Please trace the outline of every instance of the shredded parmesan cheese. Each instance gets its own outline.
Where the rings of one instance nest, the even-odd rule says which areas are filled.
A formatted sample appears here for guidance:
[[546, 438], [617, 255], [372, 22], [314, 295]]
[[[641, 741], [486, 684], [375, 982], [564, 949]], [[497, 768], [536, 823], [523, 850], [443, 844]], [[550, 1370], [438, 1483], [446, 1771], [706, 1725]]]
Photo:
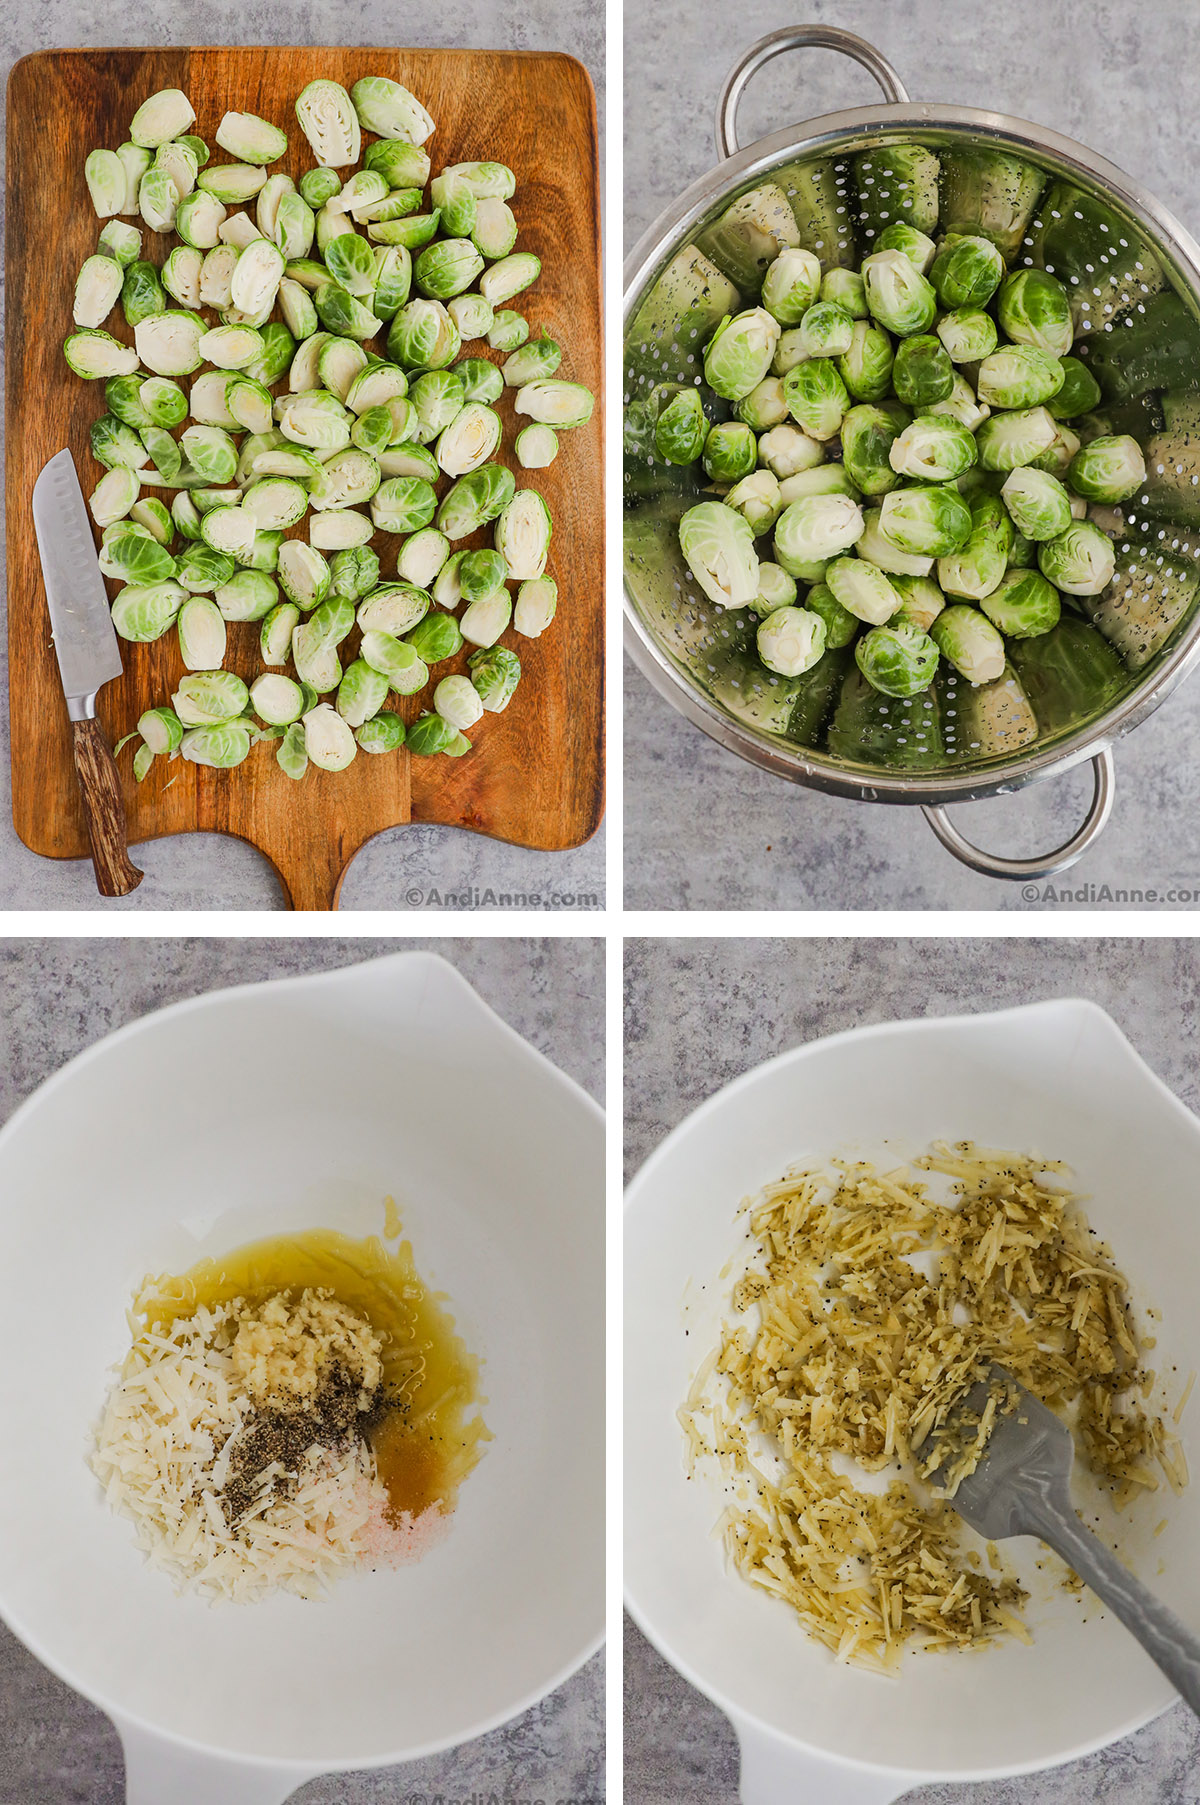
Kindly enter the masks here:
[[[1146, 1410], [1126, 1284], [1065, 1185], [1062, 1164], [962, 1145], [939, 1145], [915, 1166], [952, 1179], [951, 1201], [940, 1204], [917, 1174], [835, 1162], [834, 1174], [795, 1169], [747, 1203], [752, 1259], [732, 1290], [733, 1319], [698, 1371], [680, 1415], [691, 1462], [714, 1455], [740, 1501], [725, 1508], [718, 1526], [731, 1561], [748, 1580], [786, 1601], [808, 1631], [844, 1661], [892, 1672], [905, 1645], [947, 1649], [981, 1645], [1006, 1632], [1030, 1640], [1018, 1613], [1025, 1595], [988, 1544], [989, 1575], [963, 1547], [963, 1528], [952, 1508], [921, 1485], [919, 1474], [936, 1463], [940, 1434], [963, 1392], [996, 1362], [1072, 1424], [1084, 1465], [1121, 1507], [1158, 1487], [1157, 1468], [1176, 1491], [1188, 1480], [1182, 1449], [1161, 1418]], [[855, 1480], [887, 1473], [868, 1490]]]

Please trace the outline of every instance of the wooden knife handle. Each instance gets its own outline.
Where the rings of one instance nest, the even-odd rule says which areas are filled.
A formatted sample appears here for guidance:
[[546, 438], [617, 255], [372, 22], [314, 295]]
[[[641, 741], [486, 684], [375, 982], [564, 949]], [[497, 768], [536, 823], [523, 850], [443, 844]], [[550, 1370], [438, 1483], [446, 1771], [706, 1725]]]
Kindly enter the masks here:
[[127, 848], [127, 824], [119, 778], [112, 752], [95, 717], [72, 721], [74, 760], [84, 807], [98, 889], [104, 897], [127, 896], [141, 883], [144, 874], [131, 863]]

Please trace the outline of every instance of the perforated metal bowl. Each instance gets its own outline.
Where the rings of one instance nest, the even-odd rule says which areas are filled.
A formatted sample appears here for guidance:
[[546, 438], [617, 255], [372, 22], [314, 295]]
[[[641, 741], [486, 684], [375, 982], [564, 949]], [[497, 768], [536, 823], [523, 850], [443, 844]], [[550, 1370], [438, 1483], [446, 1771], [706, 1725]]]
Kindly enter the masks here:
[[[748, 50], [727, 81], [716, 115], [720, 164], [656, 221], [627, 260], [625, 275], [625, 570], [627, 645], [653, 686], [691, 721], [743, 758], [792, 781], [866, 801], [920, 805], [941, 842], [964, 862], [995, 877], [1046, 877], [1072, 864], [1101, 832], [1111, 810], [1114, 742], [1146, 718], [1200, 659], [1200, 248], [1154, 197], [1097, 154], [1040, 126], [978, 109], [912, 103], [891, 66], [865, 41], [829, 27], [804, 26], [773, 33]], [[703, 493], [701, 467], [670, 466], [655, 456], [646, 428], [656, 384], [700, 381], [703, 346], [723, 314], [753, 303], [763, 271], [783, 243], [805, 244], [825, 262], [856, 266], [876, 233], [913, 203], [895, 168], [895, 148], [916, 145], [940, 158], [938, 232], [983, 229], [999, 243], [1010, 268], [1033, 263], [1053, 270], [1072, 290], [1077, 353], [1101, 383], [1104, 418], [1142, 443], [1148, 472], [1145, 490], [1122, 507], [1097, 513], [1116, 546], [1117, 572], [1104, 596], [1081, 600], [1048, 636], [1009, 644], [1010, 669], [995, 685], [973, 686], [942, 670], [930, 691], [905, 702], [867, 692], [848, 653], [829, 655], [804, 679], [777, 678], [753, 654], [754, 618], [717, 608], [699, 590], [678, 549], [677, 520]], [[890, 103], [822, 116], [739, 149], [735, 113], [750, 76], [781, 52], [806, 45], [841, 50], [870, 69]], [[1092, 806], [1081, 830], [1053, 853], [1032, 859], [999, 859], [967, 843], [946, 815], [944, 804], [1009, 792], [1091, 759], [1095, 783]], [[981, 176], [981, 153], [1009, 158], [1002, 178]]]

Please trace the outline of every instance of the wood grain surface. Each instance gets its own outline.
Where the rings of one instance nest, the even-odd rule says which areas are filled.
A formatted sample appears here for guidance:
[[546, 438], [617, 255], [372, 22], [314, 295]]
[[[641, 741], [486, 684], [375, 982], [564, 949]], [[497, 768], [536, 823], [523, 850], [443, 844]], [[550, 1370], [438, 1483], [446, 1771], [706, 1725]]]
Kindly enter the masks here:
[[[509, 163], [517, 177], [518, 246], [542, 258], [542, 276], [514, 305], [564, 347], [561, 376], [585, 382], [598, 399], [590, 425], [561, 434], [558, 458], [548, 469], [521, 473], [511, 450], [520, 422], [508, 391], [500, 406], [505, 426], [502, 460], [547, 499], [555, 523], [548, 568], [560, 587], [557, 620], [536, 642], [506, 633], [521, 659], [523, 678], [506, 712], [484, 716], [463, 759], [360, 755], [345, 773], [310, 772], [297, 784], [277, 768], [269, 742], [232, 772], [157, 759], [141, 786], [132, 781], [129, 747], [120, 760], [131, 842], [205, 829], [242, 836], [272, 859], [294, 908], [331, 909], [348, 861], [375, 833], [410, 820], [451, 824], [528, 847], [551, 850], [576, 846], [593, 834], [602, 813], [604, 624], [602, 393], [598, 191], [594, 96], [585, 69], [565, 54], [302, 47], [43, 51], [16, 64], [8, 83], [6, 428], [8, 601], [14, 823], [24, 844], [42, 855], [73, 859], [89, 852], [65, 707], [53, 652], [31, 513], [32, 484], [49, 456], [69, 445], [87, 496], [103, 472], [89, 453], [89, 427], [105, 410], [103, 382], [82, 382], [65, 367], [60, 346], [70, 331], [74, 276], [100, 233], [82, 171], [89, 150], [121, 144], [136, 106], [159, 88], [180, 87], [197, 110], [196, 130], [211, 146], [223, 111], [253, 111], [288, 130], [289, 154], [274, 166], [297, 178], [316, 162], [294, 116], [294, 99], [309, 80], [386, 74], [414, 91], [438, 123], [428, 147], [434, 167], [491, 156]], [[132, 730], [142, 709], [166, 702], [184, 670], [173, 632], [156, 645], [122, 645], [126, 674], [100, 692], [98, 714], [111, 741]], [[230, 625], [227, 664], [249, 680], [259, 668], [257, 624]], [[160, 266], [173, 241], [144, 231], [143, 252]], [[393, 576], [398, 541], [375, 536], [384, 577]], [[428, 691], [398, 704], [410, 720], [428, 703]], [[118, 306], [106, 329], [132, 344]], [[401, 842], [393, 887], [398, 898], [405, 887]], [[464, 667], [465, 652], [434, 671], [437, 678]], [[463, 354], [503, 358], [475, 340]], [[455, 548], [489, 542], [485, 532]]]

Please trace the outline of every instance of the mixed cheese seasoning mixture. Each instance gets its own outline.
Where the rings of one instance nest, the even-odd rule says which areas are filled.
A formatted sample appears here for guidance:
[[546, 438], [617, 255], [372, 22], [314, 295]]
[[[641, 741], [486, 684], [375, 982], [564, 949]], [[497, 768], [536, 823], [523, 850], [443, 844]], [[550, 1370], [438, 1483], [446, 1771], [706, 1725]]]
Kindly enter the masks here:
[[[747, 1579], [786, 1600], [810, 1632], [846, 1661], [893, 1670], [905, 1645], [929, 1648], [978, 1646], [1007, 1630], [1029, 1639], [1018, 1613], [1025, 1595], [991, 1546], [981, 1554], [951, 1508], [921, 1482], [942, 1455], [943, 1432], [956, 1401], [995, 1362], [1071, 1422], [1082, 1465], [1121, 1510], [1165, 1479], [1177, 1492], [1188, 1480], [1182, 1449], [1163, 1419], [1146, 1405], [1156, 1378], [1141, 1362], [1154, 1341], [1138, 1339], [1124, 1279], [1085, 1218], [1058, 1162], [940, 1142], [910, 1169], [883, 1174], [869, 1165], [834, 1162], [832, 1172], [794, 1170], [747, 1203], [750, 1258], [731, 1294], [734, 1317], [698, 1373], [681, 1414], [691, 1460], [714, 1454], [735, 1494], [719, 1525], [732, 1562]], [[946, 1202], [938, 1197], [918, 1171], [951, 1180]]]
[[182, 1275], [144, 1280], [129, 1316], [133, 1342], [110, 1392], [90, 1460], [111, 1506], [134, 1521], [138, 1547], [182, 1589], [212, 1598], [255, 1600], [281, 1588], [312, 1598], [355, 1565], [387, 1565], [421, 1556], [449, 1526], [459, 1483], [474, 1464], [488, 1431], [471, 1408], [477, 1397], [477, 1369], [439, 1301], [419, 1282], [407, 1243], [390, 1253], [378, 1239], [357, 1243], [325, 1230], [253, 1245]]

